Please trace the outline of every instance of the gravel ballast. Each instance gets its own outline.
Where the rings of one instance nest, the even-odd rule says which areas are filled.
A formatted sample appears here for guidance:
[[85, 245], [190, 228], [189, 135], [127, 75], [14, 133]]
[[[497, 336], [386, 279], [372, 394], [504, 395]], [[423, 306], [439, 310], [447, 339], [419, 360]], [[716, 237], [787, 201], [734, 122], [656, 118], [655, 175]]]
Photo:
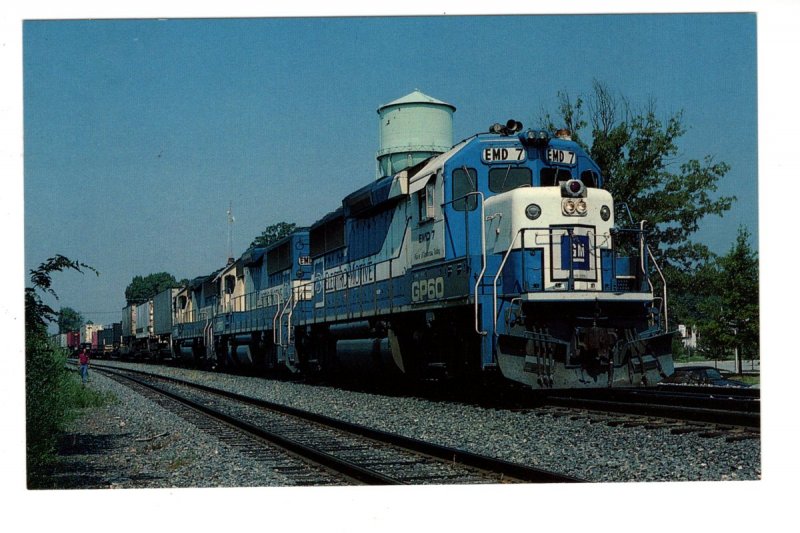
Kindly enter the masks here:
[[[596, 482], [651, 481], [695, 481], [756, 480], [761, 478], [760, 441], [756, 439], [728, 443], [722, 438], [703, 438], [694, 434], [672, 435], [668, 429], [623, 428], [566, 417], [538, 416], [534, 413], [489, 409], [471, 405], [356, 392], [328, 387], [167, 367], [105, 362], [101, 363], [136, 368], [196, 382], [395, 433], [550, 470]], [[104, 457], [74, 455], [69, 461], [86, 461], [96, 487], [198, 487], [286, 485], [286, 480], [252, 458], [240, 454], [135, 393], [94, 372], [91, 386], [110, 390], [120, 399], [119, 403], [90, 413], [73, 432], [103, 435], [108, 441]], [[135, 440], [162, 434], [167, 435], [144, 441]]]
[[48, 489], [53, 488], [158, 488], [286, 486], [292, 484], [288, 479], [272, 470], [269, 463], [256, 460], [198, 429], [181, 418], [123, 385], [96, 372], [91, 372], [89, 386], [101, 392], [112, 393], [116, 400], [104, 407], [85, 409], [59, 441], [59, 464], [42, 479], [35, 479], [30, 488]]

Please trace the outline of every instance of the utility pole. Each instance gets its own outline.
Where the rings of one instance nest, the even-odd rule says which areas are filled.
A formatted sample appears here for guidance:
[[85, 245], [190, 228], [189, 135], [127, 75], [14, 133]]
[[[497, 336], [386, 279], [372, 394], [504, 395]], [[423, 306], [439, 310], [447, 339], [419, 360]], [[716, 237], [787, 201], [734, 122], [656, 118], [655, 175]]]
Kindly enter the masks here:
[[233, 224], [235, 220], [232, 213], [232, 203], [233, 202], [229, 201], [229, 208], [227, 212], [228, 232], [228, 260], [227, 264], [233, 264], [233, 242], [232, 244], [233, 236]]
[[735, 372], [740, 375], [742, 374], [742, 368], [739, 351], [738, 329], [732, 322], [731, 327], [734, 337], [734, 354], [735, 368]]

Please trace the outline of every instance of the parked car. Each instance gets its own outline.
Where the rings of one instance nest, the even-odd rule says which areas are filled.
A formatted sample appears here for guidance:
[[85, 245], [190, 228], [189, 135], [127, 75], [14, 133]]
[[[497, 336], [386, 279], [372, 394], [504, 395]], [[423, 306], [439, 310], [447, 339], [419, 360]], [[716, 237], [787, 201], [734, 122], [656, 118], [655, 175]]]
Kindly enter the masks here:
[[669, 385], [674, 384], [697, 385], [702, 385], [728, 387], [750, 387], [749, 384], [739, 381], [726, 378], [720, 371], [712, 366], [696, 365], [688, 366], [676, 367], [674, 373], [661, 381], [659, 384]]

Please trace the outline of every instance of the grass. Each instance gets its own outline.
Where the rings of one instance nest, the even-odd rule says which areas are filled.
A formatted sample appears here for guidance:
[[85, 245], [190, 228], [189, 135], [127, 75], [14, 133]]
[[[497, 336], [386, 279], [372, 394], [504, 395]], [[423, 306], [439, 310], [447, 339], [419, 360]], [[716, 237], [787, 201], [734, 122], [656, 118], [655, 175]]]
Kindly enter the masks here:
[[62, 434], [69, 423], [79, 415], [81, 409], [101, 407], [117, 400], [113, 395], [95, 390], [90, 386], [82, 386], [77, 371], [65, 369], [66, 353], [63, 349], [53, 346], [42, 331], [26, 332], [26, 441], [28, 473], [29, 479], [38, 471], [46, 467], [56, 459], [55, 448], [58, 436]]
[[[758, 372], [754, 373], [747, 373], [751, 370], [749, 360], [743, 363], [742, 368], [744, 374], [739, 374], [722, 370], [721, 371], [726, 378], [741, 381], [750, 385], [760, 385], [760, 375]], [[715, 366], [715, 360], [706, 358], [701, 355], [696, 354], [687, 355], [684, 353], [678, 353], [674, 360], [677, 363], [694, 363], [706, 365]], [[728, 361], [733, 360], [733, 355], [730, 355]]]
[[100, 407], [112, 404], [118, 401], [115, 395], [109, 392], [95, 390], [91, 385], [91, 367], [89, 384], [84, 386], [81, 382], [80, 376], [75, 370], [67, 369], [64, 370], [67, 375], [65, 379], [61, 397], [68, 407], [71, 412], [85, 408]]
[[756, 374], [726, 374], [725, 376], [729, 378], [734, 380], [741, 381], [750, 385], [760, 385], [760, 375]]

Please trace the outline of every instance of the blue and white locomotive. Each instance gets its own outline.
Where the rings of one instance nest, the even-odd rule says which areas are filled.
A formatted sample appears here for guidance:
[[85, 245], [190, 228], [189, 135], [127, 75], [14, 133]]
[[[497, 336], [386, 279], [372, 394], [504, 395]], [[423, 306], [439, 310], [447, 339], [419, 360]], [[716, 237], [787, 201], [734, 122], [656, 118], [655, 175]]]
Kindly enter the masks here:
[[174, 295], [172, 344], [175, 355], [196, 360], [206, 358], [225, 366], [285, 367], [298, 372], [333, 372], [355, 376], [406, 376], [413, 379], [482, 377], [494, 373], [536, 389], [651, 385], [672, 372], [671, 334], [666, 331], [666, 294], [655, 298], [649, 272], [653, 266], [642, 225], [626, 229], [616, 225], [613, 198], [603, 187], [601, 170], [567, 132], [522, 131], [522, 125], [514, 120], [452, 145], [451, 125], [453, 106], [416, 92], [378, 109], [381, 121], [378, 179], [344, 198], [340, 207], [312, 224], [265, 248], [250, 249], [213, 275], [198, 278]]

